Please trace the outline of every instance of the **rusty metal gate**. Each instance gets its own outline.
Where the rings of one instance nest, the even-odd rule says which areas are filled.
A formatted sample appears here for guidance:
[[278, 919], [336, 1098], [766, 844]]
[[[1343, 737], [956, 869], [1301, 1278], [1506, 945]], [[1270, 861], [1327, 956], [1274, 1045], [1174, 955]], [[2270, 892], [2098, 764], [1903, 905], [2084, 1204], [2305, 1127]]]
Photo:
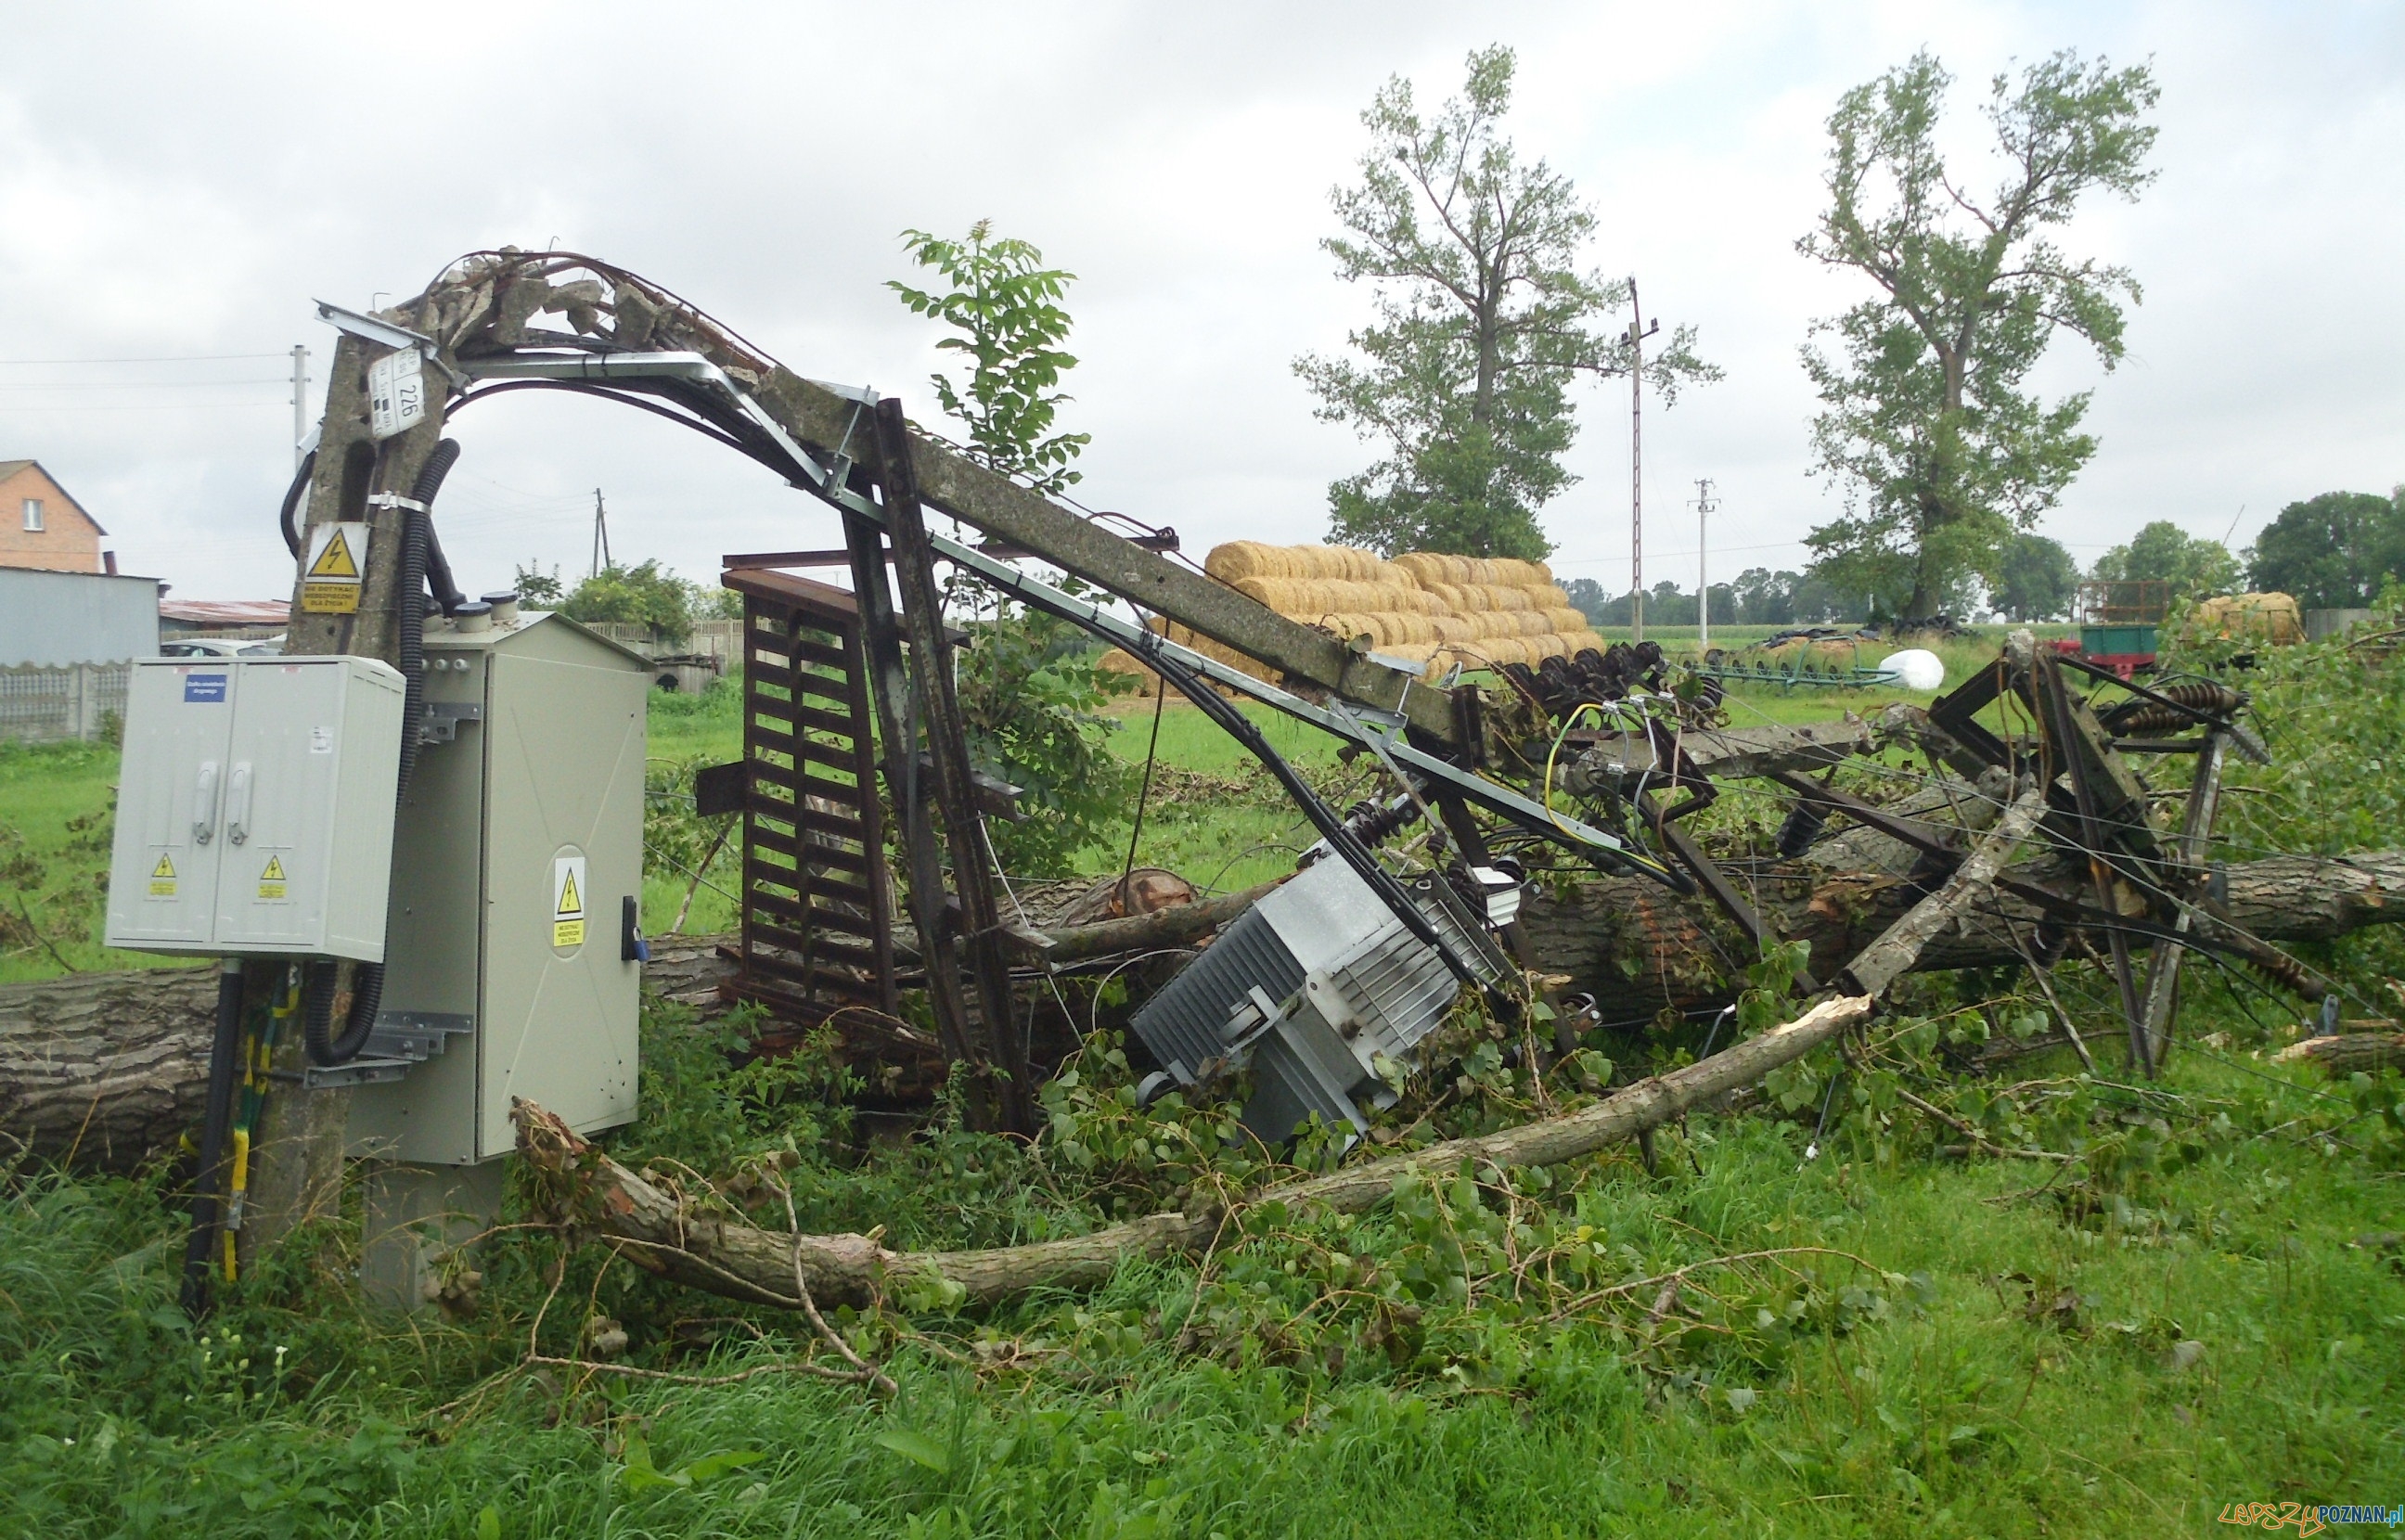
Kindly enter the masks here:
[[850, 1005], [895, 1014], [893, 915], [860, 619], [851, 593], [776, 570], [748, 569], [725, 572], [723, 584], [743, 595], [742, 673], [744, 735], [737, 792], [743, 816], [739, 973], [733, 991], [803, 1025], [815, 1023]]

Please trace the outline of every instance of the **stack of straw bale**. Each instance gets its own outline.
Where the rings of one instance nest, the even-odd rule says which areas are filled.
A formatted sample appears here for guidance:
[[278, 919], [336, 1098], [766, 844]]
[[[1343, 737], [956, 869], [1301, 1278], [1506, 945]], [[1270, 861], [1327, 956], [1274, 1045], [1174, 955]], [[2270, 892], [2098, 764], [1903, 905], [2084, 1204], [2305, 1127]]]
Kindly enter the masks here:
[[[1321, 545], [1278, 546], [1238, 540], [1213, 548], [1205, 561], [1206, 572], [1275, 611], [1348, 640], [1365, 636], [1380, 654], [1445, 672], [1457, 664], [1474, 670], [1515, 662], [1528, 665], [1604, 645], [1541, 562], [1412, 553], [1389, 561], [1359, 549]], [[1269, 677], [1262, 666], [1173, 623], [1167, 636], [1259, 677]]]

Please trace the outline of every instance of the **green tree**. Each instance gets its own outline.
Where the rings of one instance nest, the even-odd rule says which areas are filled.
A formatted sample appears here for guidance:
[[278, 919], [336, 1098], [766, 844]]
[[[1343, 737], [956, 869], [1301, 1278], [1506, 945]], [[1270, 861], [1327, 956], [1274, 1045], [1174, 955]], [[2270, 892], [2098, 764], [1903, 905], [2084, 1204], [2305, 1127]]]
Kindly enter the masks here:
[[2387, 581], [2405, 578], [2405, 487], [2387, 497], [2360, 493], [2332, 492], [2289, 505], [2260, 534], [2249, 553], [2253, 586], [2258, 591], [2288, 592], [2304, 608], [2362, 608], [2373, 604]]
[[990, 219], [974, 223], [964, 241], [952, 241], [918, 230], [904, 231], [905, 249], [921, 267], [932, 269], [950, 286], [941, 295], [888, 281], [913, 313], [940, 319], [963, 334], [939, 341], [937, 347], [962, 355], [967, 376], [960, 386], [940, 371], [930, 378], [945, 412], [964, 427], [973, 456], [1049, 493], [1059, 493], [1082, 479], [1069, 465], [1090, 441], [1090, 434], [1053, 431], [1059, 407], [1072, 399], [1056, 389], [1063, 373], [1078, 361], [1060, 347], [1071, 329], [1071, 318], [1060, 303], [1076, 274], [1044, 267], [1041, 250], [1022, 240], [992, 237]]
[[2165, 583], [2172, 603], [2230, 592], [2240, 578], [2239, 563], [2220, 541], [2189, 536], [2175, 524], [2160, 520], [2148, 523], [2128, 544], [2113, 547], [2098, 559], [2092, 575], [2101, 581], [2151, 581]]
[[[1293, 368], [1319, 399], [1316, 413], [1385, 448], [1385, 459], [1329, 486], [1331, 537], [1392, 553], [1412, 549], [1540, 559], [1552, 547], [1536, 524], [1536, 511], [1575, 480], [1560, 464], [1576, 433], [1569, 386], [1581, 376], [1625, 376], [1635, 354], [1624, 332], [1596, 330], [1598, 318], [1631, 303], [1632, 284], [1578, 269], [1597, 223], [1568, 180], [1540, 160], [1524, 163], [1502, 131], [1516, 61], [1499, 45], [1470, 53], [1464, 94], [1424, 119], [1408, 80], [1392, 77], [1361, 117], [1372, 142], [1360, 160], [1360, 185], [1332, 189], [1331, 200], [1344, 233], [1323, 241], [1343, 282], [1371, 282], [1377, 323], [1347, 336], [1359, 359], [1301, 356]], [[1681, 327], [1644, 361], [1645, 377], [1668, 402], [1682, 383], [1719, 377], [1693, 355], [1693, 328]]]
[[1078, 852], [1099, 844], [1124, 816], [1132, 788], [1132, 769], [1106, 746], [1116, 723], [1099, 712], [1111, 696], [1134, 688], [1127, 676], [1100, 669], [1101, 653], [1068, 622], [1013, 606], [994, 619], [969, 623], [970, 643], [961, 655], [955, 685], [973, 759], [981, 768], [1020, 788], [1021, 821], [988, 821], [988, 834], [1005, 869], [1015, 875], [1055, 877], [1072, 874]]
[[2053, 539], [2018, 531], [2005, 540], [1998, 564], [1998, 578], [1990, 592], [1994, 606], [2014, 621], [2059, 621], [2069, 612], [2080, 576], [2077, 565], [2067, 549]]
[[564, 598], [565, 592], [556, 563], [548, 573], [543, 571], [539, 561], [516, 567], [513, 587], [528, 609], [556, 608]]
[[[1106, 746], [1116, 724], [1099, 712], [1112, 695], [1134, 689], [1132, 679], [1098, 668], [1099, 653], [1069, 623], [1006, 601], [997, 601], [991, 615], [967, 620], [968, 645], [957, 659], [955, 685], [972, 761], [1022, 789], [1023, 820], [988, 820], [987, 834], [1004, 869], [1017, 876], [1068, 875], [1077, 853], [1100, 843], [1128, 802], [1134, 775]], [[1073, 274], [1042, 267], [1041, 252], [1023, 241], [993, 237], [990, 221], [979, 220], [961, 244], [912, 231], [904, 237], [914, 260], [943, 274], [952, 290], [939, 297], [890, 282], [914, 313], [938, 319], [963, 332], [937, 344], [965, 356], [969, 372], [963, 388], [939, 374], [933, 380], [944, 410], [963, 427], [977, 459], [1059, 493], [1080, 477], [1069, 465], [1091, 436], [1054, 432], [1057, 406], [1070, 399], [1055, 387], [1077, 360], [1057, 347], [1073, 324], [1059, 303]]]
[[611, 566], [580, 582], [560, 606], [560, 612], [577, 621], [644, 624], [655, 643], [674, 646], [682, 642], [691, 635], [697, 592], [696, 585], [661, 567], [655, 558], [633, 567]]
[[2141, 167], [2157, 132], [2143, 120], [2159, 93], [2145, 66], [2116, 70], [2066, 50], [1992, 81], [1985, 112], [2003, 170], [1994, 192], [1982, 199], [1950, 175], [1936, 144], [1941, 107], [1951, 77], [1927, 53], [1846, 94], [1829, 119], [1828, 209], [1796, 249], [1817, 261], [1868, 276], [1878, 293], [1813, 329], [1837, 339], [1836, 357], [1807, 343], [1802, 360], [1825, 407], [1812, 424], [1815, 469], [1846, 487], [1847, 513], [1808, 537], [1833, 588], [1873, 595], [1908, 618], [1925, 618], [1964, 595], [1974, 575], [1997, 582], [2005, 538], [2052, 507], [2097, 446], [2080, 428], [2090, 393], [2076, 392], [2046, 404], [2025, 383], [2058, 330], [2086, 340], [2109, 371], [2123, 355], [2122, 299], [2137, 303], [2141, 288], [2127, 269], [2070, 259], [2051, 239], [2091, 191], [2134, 199], [2154, 175]]

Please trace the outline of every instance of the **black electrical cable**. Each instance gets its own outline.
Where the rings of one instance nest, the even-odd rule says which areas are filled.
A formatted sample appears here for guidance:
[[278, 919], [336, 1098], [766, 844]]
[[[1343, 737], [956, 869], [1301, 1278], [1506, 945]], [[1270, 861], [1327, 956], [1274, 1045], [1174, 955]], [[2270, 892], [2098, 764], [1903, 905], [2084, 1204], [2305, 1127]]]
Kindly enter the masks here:
[[436, 532], [429, 521], [426, 528], [426, 584], [445, 617], [454, 615], [467, 596], [458, 589]]
[[205, 1099], [203, 1133], [180, 1295], [183, 1309], [196, 1318], [207, 1309], [206, 1277], [212, 1246], [217, 1239], [221, 1191], [225, 1184], [224, 1157], [239, 1070], [244, 981], [240, 961], [229, 958], [221, 967]]
[[280, 529], [289, 553], [296, 558], [302, 553], [302, 537], [297, 515], [301, 503], [311, 482], [317, 457], [317, 451], [312, 448], [305, 455], [283, 499], [279, 519]]
[[[420, 735], [426, 713], [423, 632], [431, 504], [461, 451], [456, 441], [441, 441], [416, 476], [403, 512], [402, 565], [397, 590], [400, 666], [404, 679], [404, 703], [395, 808], [404, 800], [418, 753]], [[381, 963], [361, 963], [356, 969], [352, 1003], [342, 1036], [331, 1037], [335, 967], [318, 964], [309, 973], [303, 1019], [304, 1041], [310, 1059], [321, 1067], [339, 1065], [356, 1057], [372, 1035], [380, 1008], [385, 971]]]
[[[625, 389], [591, 382], [570, 380], [527, 379], [485, 384], [455, 399], [447, 414], [454, 416], [466, 406], [493, 396], [528, 389], [566, 390], [610, 399], [643, 410], [709, 436], [742, 453], [751, 454], [751, 449], [741, 439], [712, 421], [697, 421]], [[648, 382], [626, 381], [626, 387]], [[679, 397], [679, 404], [687, 404]]]

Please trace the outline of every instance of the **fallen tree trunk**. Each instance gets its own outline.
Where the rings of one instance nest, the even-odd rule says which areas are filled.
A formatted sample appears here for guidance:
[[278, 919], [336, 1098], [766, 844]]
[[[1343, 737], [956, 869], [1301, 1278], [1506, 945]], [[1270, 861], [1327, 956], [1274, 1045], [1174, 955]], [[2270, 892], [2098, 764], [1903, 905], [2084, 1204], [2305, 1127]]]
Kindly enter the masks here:
[[2405, 1069], [2405, 1034], [2393, 1031], [2348, 1031], [2338, 1034], [2305, 1038], [2274, 1055], [2275, 1063], [2314, 1063], [2333, 1078], [2342, 1078], [2358, 1071], [2374, 1071], [2388, 1068]]
[[[1639, 1020], [1662, 1009], [1717, 1008], [1735, 997], [1735, 965], [1751, 952], [1704, 898], [1677, 896], [1642, 878], [1587, 879], [1560, 891], [1532, 887], [1520, 921], [1544, 968], [1571, 975], [1574, 987], [1593, 992], [1610, 1020]], [[2229, 865], [2222, 911], [2229, 924], [2270, 943], [2328, 940], [2376, 925], [2405, 922], [2405, 850], [2334, 858], [2286, 856]], [[1728, 875], [1779, 938], [1807, 943], [1814, 976], [1829, 978], [1920, 901], [1923, 892], [1904, 878], [1812, 872], [1784, 865], [1752, 873], [1732, 864]], [[1928, 944], [1914, 962], [1915, 972], [2018, 965], [2046, 911], [2024, 895], [2000, 887]], [[2084, 890], [2066, 890], [2065, 903], [2085, 903]], [[2145, 947], [2146, 937], [2132, 934], [2132, 946]]]
[[21, 1146], [45, 1157], [74, 1157], [80, 1166], [128, 1171], [200, 1124], [218, 977], [214, 966], [77, 975], [0, 987], [0, 1155]]
[[1240, 915], [1280, 885], [1276, 880], [1238, 892], [1089, 924], [1025, 933], [1027, 940], [1015, 933], [1012, 938], [1030, 960], [1056, 965], [1099, 956], [1188, 945]]
[[[713, 1294], [796, 1308], [796, 1270], [818, 1303], [874, 1303], [891, 1287], [918, 1280], [958, 1287], [971, 1302], [989, 1302], [1038, 1287], [1083, 1288], [1102, 1285], [1124, 1261], [1202, 1252], [1222, 1232], [1228, 1216], [1215, 1210], [1155, 1214], [1076, 1238], [985, 1251], [913, 1253], [890, 1250], [863, 1235], [801, 1236], [761, 1229], [693, 1209], [575, 1135], [558, 1118], [530, 1101], [513, 1104], [521, 1154], [537, 1173], [541, 1192], [554, 1217], [593, 1238], [615, 1243], [627, 1258], [662, 1276]], [[1690, 1066], [1638, 1084], [1577, 1112], [1479, 1138], [1456, 1140], [1261, 1191], [1248, 1200], [1343, 1212], [1363, 1211], [1389, 1195], [1397, 1178], [1417, 1171], [1556, 1165], [1643, 1133], [1708, 1100], [1743, 1087], [1830, 1041], [1868, 1015], [1869, 998], [1825, 1000], [1796, 1019]]]

